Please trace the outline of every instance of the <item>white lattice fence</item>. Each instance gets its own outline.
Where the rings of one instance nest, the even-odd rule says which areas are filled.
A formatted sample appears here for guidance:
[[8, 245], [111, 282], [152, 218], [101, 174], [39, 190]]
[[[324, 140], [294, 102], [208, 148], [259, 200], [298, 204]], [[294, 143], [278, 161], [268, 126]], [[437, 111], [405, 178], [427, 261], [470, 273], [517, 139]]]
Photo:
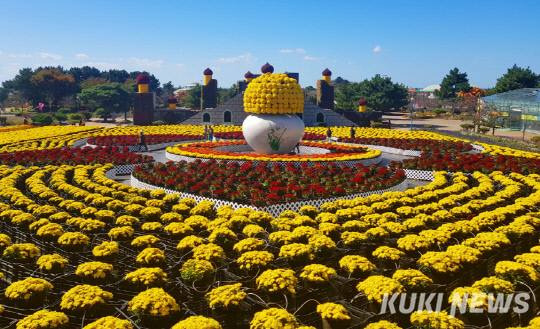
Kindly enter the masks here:
[[411, 179], [422, 180], [426, 180], [430, 181], [434, 179], [434, 171], [420, 170], [408, 169], [404, 169], [407, 178]]
[[140, 181], [131, 175], [131, 186], [138, 188], [152, 190], [159, 189], [164, 191], [169, 194], [178, 194], [182, 197], [192, 198], [198, 202], [205, 200], [214, 202], [215, 206], [219, 207], [223, 205], [228, 205], [235, 209], [240, 208], [249, 208], [268, 212], [273, 216], [277, 216], [285, 210], [289, 210], [298, 211], [302, 206], [309, 205], [319, 207], [324, 203], [342, 199], [351, 199], [368, 196], [374, 194], [380, 194], [389, 191], [402, 191], [408, 188], [408, 184], [406, 180], [399, 184], [386, 189], [358, 193], [344, 196], [320, 199], [278, 204], [262, 207], [258, 207], [250, 205], [242, 204], [229, 201], [206, 197], [188, 193], [180, 192], [149, 184]]

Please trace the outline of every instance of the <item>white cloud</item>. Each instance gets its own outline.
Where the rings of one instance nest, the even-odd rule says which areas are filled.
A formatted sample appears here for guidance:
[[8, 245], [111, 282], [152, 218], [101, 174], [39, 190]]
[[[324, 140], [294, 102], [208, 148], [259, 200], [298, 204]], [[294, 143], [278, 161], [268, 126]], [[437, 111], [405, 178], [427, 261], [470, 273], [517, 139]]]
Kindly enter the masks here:
[[181, 63], [176, 63], [175, 66], [180, 69], [184, 68], [185, 66], [185, 64]]
[[20, 53], [22, 54], [10, 53], [5, 55], [11, 59], [20, 59], [31, 58], [34, 57], [30, 54]]
[[79, 60], [88, 60], [89, 58], [89, 56], [87, 54], [83, 53], [77, 53], [76, 55], [75, 53], [75, 58]]
[[222, 57], [217, 59], [218, 64], [219, 63], [225, 64], [244, 63], [249, 63], [254, 61], [254, 56], [250, 53], [246, 53], [237, 56], [229, 57]]
[[380, 45], [376, 45], [373, 49], [372, 51], [376, 54], [381, 52], [382, 51], [382, 47]]
[[303, 58], [304, 60], [309, 61], [315, 61], [320, 59], [319, 57], [309, 56], [310, 55], [305, 55]]
[[283, 53], [289, 53], [304, 54], [306, 53], [305, 49], [301, 48], [293, 48], [295, 49], [289, 48], [284, 48], [286, 49], [282, 49], [278, 52]]
[[51, 60], [55, 60], [56, 61], [62, 59], [62, 56], [57, 54], [44, 52], [40, 52], [39, 54], [38, 52], [39, 57], [43, 59]]

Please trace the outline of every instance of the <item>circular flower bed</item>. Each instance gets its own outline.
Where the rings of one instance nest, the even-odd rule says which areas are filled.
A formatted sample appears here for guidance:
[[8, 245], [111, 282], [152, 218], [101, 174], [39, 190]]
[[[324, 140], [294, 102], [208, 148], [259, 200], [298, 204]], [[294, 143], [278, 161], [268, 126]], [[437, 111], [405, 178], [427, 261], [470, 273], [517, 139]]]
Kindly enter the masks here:
[[373, 150], [360, 146], [355, 146], [332, 143], [316, 142], [302, 142], [301, 146], [317, 148], [329, 151], [328, 153], [318, 154], [259, 154], [252, 152], [248, 152], [244, 153], [224, 150], [219, 150], [227, 147], [247, 145], [244, 141], [223, 141], [219, 142], [202, 142], [181, 144], [166, 148], [167, 152], [171, 154], [194, 158], [243, 161], [261, 161], [284, 162], [320, 162], [353, 161], [372, 159], [381, 155], [381, 151]]
[[134, 177], [149, 184], [163, 187], [181, 192], [191, 193], [203, 196], [248, 204], [261, 205], [331, 197], [358, 193], [366, 191], [383, 189], [399, 184], [405, 177], [403, 170], [393, 171], [381, 166], [366, 166], [359, 164], [352, 166], [341, 166], [334, 164], [319, 164], [312, 166], [306, 164], [298, 167], [291, 164], [269, 167], [263, 163], [246, 162], [242, 165], [235, 163], [222, 163], [215, 161], [209, 161], [205, 162], [198, 160], [194, 162], [175, 162], [148, 164], [137, 167], [133, 173]]
[[378, 145], [407, 150], [431, 151], [440, 150], [460, 152], [472, 151], [472, 146], [470, 143], [459, 141], [425, 139], [386, 138], [365, 138], [361, 137], [353, 138], [339, 138], [340, 142], [369, 145]]
[[11, 165], [9, 166], [20, 165], [29, 166], [58, 165], [67, 164], [71, 165], [99, 163], [128, 164], [140, 163], [154, 161], [150, 156], [137, 154], [129, 151], [125, 148], [113, 147], [98, 147], [94, 148], [88, 147], [83, 148], [62, 148], [42, 150], [29, 150], [25, 151], [0, 153], [0, 164]]
[[[233, 131], [229, 132], [215, 132], [214, 136], [219, 139], [239, 139], [243, 140], [244, 138], [242, 131]], [[326, 136], [322, 134], [318, 134], [307, 132], [305, 132], [302, 138], [302, 140], [323, 140], [327, 137]]]

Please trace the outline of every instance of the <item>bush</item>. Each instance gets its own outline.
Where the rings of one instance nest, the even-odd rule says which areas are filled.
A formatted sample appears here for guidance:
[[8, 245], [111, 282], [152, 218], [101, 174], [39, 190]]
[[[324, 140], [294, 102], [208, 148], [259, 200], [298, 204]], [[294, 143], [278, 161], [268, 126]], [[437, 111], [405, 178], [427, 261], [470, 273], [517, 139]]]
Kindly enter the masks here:
[[0, 117], [0, 125], [6, 125], [7, 121], [7, 117]]
[[73, 110], [69, 108], [60, 108], [56, 113], [68, 114], [73, 112]]
[[156, 120], [158, 121], [154, 121], [153, 124], [154, 125], [164, 125], [167, 123], [161, 120]]
[[78, 112], [84, 117], [85, 120], [90, 120], [92, 117], [93, 116], [91, 112], [87, 111], [80, 111], [82, 112]]
[[68, 117], [66, 113], [61, 112], [57, 112], [53, 114], [53, 115], [56, 120], [60, 122], [64, 122], [66, 121]]
[[533, 136], [531, 139], [532, 142], [538, 146], [540, 146], [540, 136]]
[[468, 131], [473, 130], [475, 127], [475, 125], [470, 123], [464, 123], [459, 126], [463, 128], [463, 130]]
[[81, 121], [83, 119], [83, 115], [80, 113], [70, 113], [72, 114], [68, 114], [68, 121], [72, 123], [76, 123]]
[[486, 127], [482, 126], [478, 128], [478, 130], [481, 134], [485, 134], [491, 130], [491, 128], [490, 127]]
[[432, 112], [436, 114], [437, 115], [445, 114], [448, 112], [444, 109], [440, 108], [436, 108], [435, 110], [434, 108]]
[[105, 109], [106, 108], [98, 108], [94, 113], [94, 115], [103, 119], [105, 120], [103, 121], [107, 121], [107, 119], [111, 117], [111, 113], [110, 111]]
[[31, 117], [32, 123], [32, 124], [37, 125], [48, 125], [52, 124], [53, 120], [53, 117], [49, 114], [39, 113], [37, 114], [36, 114]]

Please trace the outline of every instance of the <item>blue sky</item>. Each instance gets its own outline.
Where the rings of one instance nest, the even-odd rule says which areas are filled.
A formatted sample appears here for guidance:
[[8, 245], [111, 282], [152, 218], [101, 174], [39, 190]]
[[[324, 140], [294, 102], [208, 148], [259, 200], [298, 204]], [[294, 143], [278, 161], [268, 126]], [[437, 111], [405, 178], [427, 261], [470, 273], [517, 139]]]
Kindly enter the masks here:
[[200, 81], [202, 72], [207, 67], [212, 68], [221, 86], [227, 86], [240, 79], [247, 70], [258, 72], [261, 65], [268, 61], [279, 71], [299, 72], [302, 85], [313, 85], [323, 69], [328, 66], [336, 76], [358, 81], [380, 73], [409, 86], [420, 87], [439, 82], [446, 73], [455, 66], [468, 73], [472, 84], [482, 87], [493, 86], [497, 78], [515, 63], [540, 73], [540, 2], [533, 0], [426, 1], [422, 0], [278, 1], [261, 0], [239, 1], [91, 0], [0, 0], [1, 15], [0, 28], [3, 32], [0, 44], [0, 81], [12, 78], [20, 68], [47, 65], [77, 66], [92, 65], [102, 69], [119, 68], [151, 71], [163, 82], [171, 80], [177, 85]]

